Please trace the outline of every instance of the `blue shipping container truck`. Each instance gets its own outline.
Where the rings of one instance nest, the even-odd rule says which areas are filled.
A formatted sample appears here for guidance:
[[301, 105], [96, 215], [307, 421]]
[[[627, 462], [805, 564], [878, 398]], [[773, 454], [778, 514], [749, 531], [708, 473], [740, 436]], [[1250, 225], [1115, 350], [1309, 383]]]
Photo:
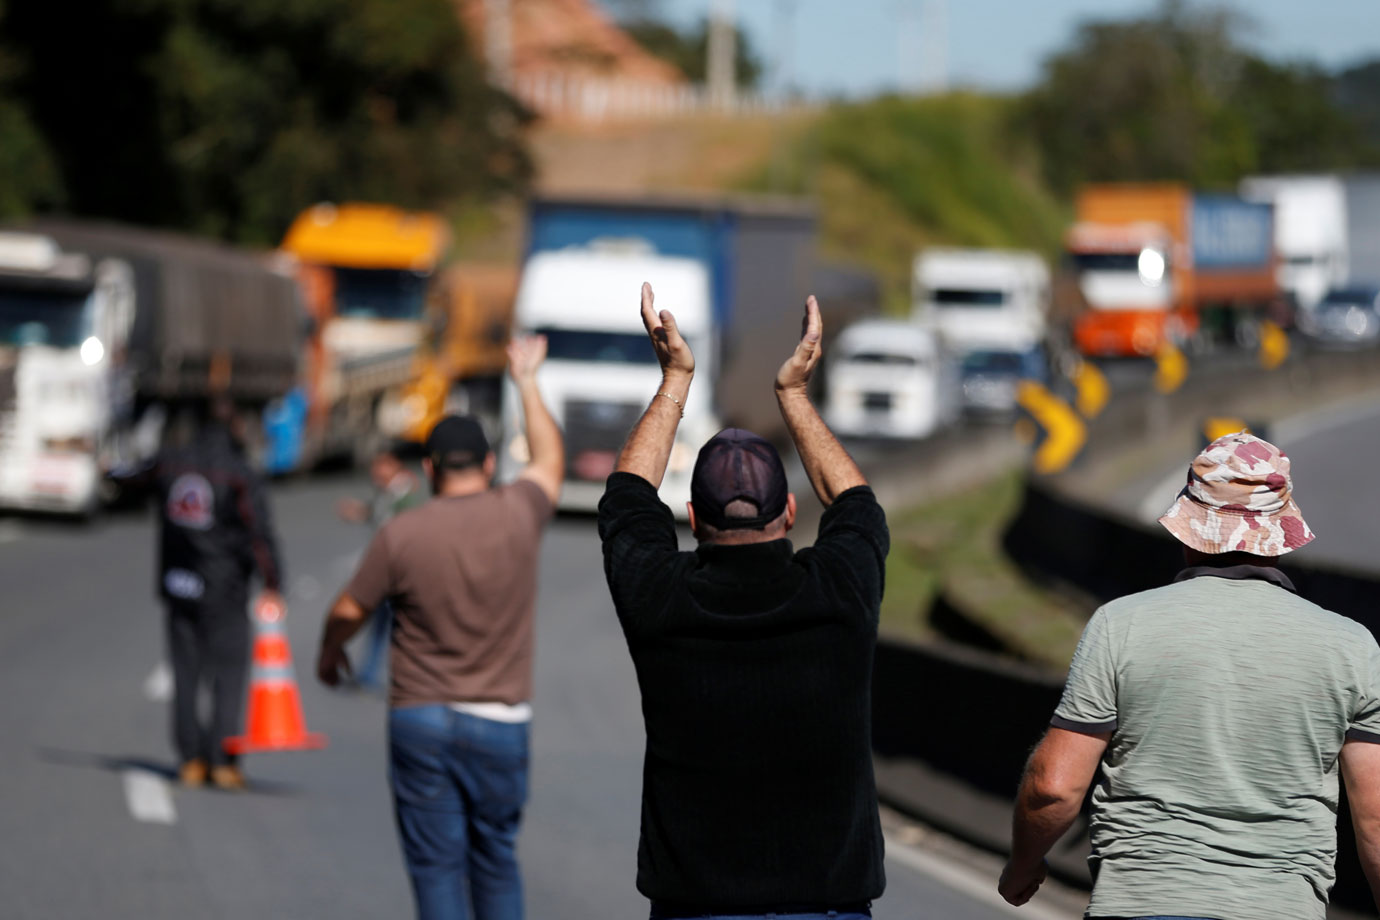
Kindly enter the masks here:
[[[719, 347], [716, 412], [724, 424], [748, 428], [771, 438], [783, 432], [771, 385], [780, 362], [798, 342], [802, 304], [817, 282], [814, 243], [816, 220], [812, 207], [795, 201], [643, 197], [635, 199], [539, 198], [530, 203], [527, 255], [618, 240], [637, 240], [662, 255], [696, 259], [708, 266]], [[827, 310], [829, 331], [837, 332], [845, 318]]]

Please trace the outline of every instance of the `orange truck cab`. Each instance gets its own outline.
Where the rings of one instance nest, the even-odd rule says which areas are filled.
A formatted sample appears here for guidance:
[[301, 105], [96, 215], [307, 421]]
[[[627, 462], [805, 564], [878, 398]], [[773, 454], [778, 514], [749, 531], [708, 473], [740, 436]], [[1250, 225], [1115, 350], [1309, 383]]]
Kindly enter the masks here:
[[1184, 344], [1200, 332], [1204, 307], [1264, 308], [1277, 298], [1274, 269], [1272, 208], [1226, 196], [1194, 194], [1184, 185], [1169, 183], [1086, 185], [1077, 196], [1076, 221], [1065, 237], [1066, 261], [1076, 279], [1080, 307], [1072, 323], [1075, 348], [1087, 356], [1151, 356], [1166, 343]]
[[295, 263], [308, 313], [309, 336], [304, 364], [305, 413], [298, 451], [285, 453], [281, 467], [308, 466], [325, 457], [365, 455], [407, 427], [402, 405], [404, 391], [417, 375], [417, 361], [443, 297], [438, 270], [450, 245], [450, 234], [439, 215], [365, 203], [320, 204], [305, 210], [293, 221], [279, 249]]

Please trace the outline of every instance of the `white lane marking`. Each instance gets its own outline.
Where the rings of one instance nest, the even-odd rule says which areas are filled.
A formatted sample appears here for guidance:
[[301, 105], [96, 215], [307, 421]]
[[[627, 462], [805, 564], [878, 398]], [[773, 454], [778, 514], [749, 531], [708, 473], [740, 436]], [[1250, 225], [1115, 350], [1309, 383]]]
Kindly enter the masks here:
[[0, 543], [16, 542], [24, 537], [24, 528], [18, 521], [10, 520], [0, 521]]
[[1007, 903], [997, 891], [997, 879], [989, 877], [974, 868], [927, 850], [919, 849], [903, 843], [893, 833], [885, 833], [886, 856], [929, 877], [964, 896], [997, 909], [1002, 914], [1034, 920], [1069, 920], [1082, 916], [1082, 912], [1062, 911], [1050, 905], [1040, 903], [1038, 893], [1030, 903], [1018, 908]]
[[320, 595], [322, 586], [320, 581], [309, 575], [303, 575], [294, 580], [290, 594], [293, 599], [310, 602]]
[[175, 825], [177, 818], [169, 784], [164, 778], [147, 770], [133, 768], [124, 770], [122, 775], [126, 801], [132, 817], [141, 822], [167, 825]]
[[1374, 392], [1369, 392], [1319, 412], [1303, 413], [1270, 426], [1268, 430], [1271, 439], [1277, 446], [1286, 447], [1321, 431], [1360, 422], [1380, 415], [1380, 408]]
[[170, 701], [173, 696], [173, 676], [167, 661], [160, 660], [146, 677], [143, 683], [143, 691], [145, 698], [152, 702], [161, 703]]

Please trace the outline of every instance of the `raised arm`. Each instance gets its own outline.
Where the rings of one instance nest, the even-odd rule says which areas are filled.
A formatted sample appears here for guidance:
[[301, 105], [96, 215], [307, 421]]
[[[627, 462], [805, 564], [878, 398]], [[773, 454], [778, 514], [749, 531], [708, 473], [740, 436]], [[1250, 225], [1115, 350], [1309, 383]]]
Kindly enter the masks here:
[[618, 457], [615, 471], [632, 473], [641, 477], [658, 489], [661, 485], [674, 443], [675, 436], [693, 377], [695, 364], [693, 354], [681, 335], [670, 311], [655, 312], [651, 284], [643, 283], [641, 290], [641, 316], [662, 371], [662, 380], [657, 392], [630, 434]]
[[807, 389], [810, 378], [822, 355], [822, 319], [816, 298], [812, 295], [807, 299], [801, 339], [794, 352], [781, 367], [776, 378], [775, 389], [778, 404], [812, 486], [821, 502], [827, 507], [844, 491], [867, 483], [860, 470], [826, 425], [809, 398]]
[[555, 505], [561, 491], [565, 467], [563, 438], [559, 428], [542, 398], [536, 382], [536, 373], [547, 354], [547, 339], [543, 336], [528, 336], [512, 340], [508, 345], [509, 371], [519, 393], [523, 409], [530, 460], [518, 477], [533, 481]]

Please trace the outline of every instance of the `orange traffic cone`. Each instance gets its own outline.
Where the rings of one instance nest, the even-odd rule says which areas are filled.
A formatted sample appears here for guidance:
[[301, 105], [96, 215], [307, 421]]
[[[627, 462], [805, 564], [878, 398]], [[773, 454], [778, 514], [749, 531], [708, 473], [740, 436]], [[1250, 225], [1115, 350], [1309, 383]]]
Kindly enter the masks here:
[[307, 732], [298, 689], [293, 670], [289, 644], [283, 626], [283, 609], [276, 603], [261, 601], [255, 609], [256, 631], [253, 655], [246, 734], [224, 740], [226, 752], [237, 754], [270, 751], [316, 749], [325, 747], [328, 739], [322, 734]]

